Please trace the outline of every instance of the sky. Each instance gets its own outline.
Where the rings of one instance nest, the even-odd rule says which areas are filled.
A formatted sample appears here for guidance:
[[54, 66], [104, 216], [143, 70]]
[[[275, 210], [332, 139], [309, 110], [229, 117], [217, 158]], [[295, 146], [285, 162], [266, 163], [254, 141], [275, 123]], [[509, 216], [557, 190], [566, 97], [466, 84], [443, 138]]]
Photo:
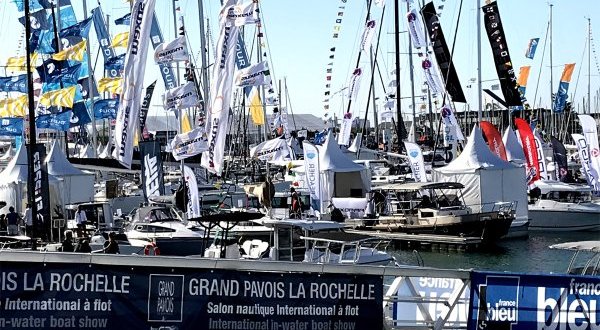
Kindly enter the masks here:
[[[360, 37], [366, 18], [366, 0], [260, 0], [264, 34], [263, 47], [276, 84], [287, 85], [289, 96], [283, 101], [293, 113], [310, 113], [320, 117], [324, 114], [323, 106], [326, 70], [328, 66], [331, 47], [336, 47], [331, 83], [330, 114], [340, 116], [346, 111], [347, 97], [344, 92], [335, 93], [345, 88], [357, 61]], [[587, 96], [588, 62], [587, 54], [588, 18], [591, 18], [592, 37], [597, 37], [600, 32], [600, 7], [595, 0], [497, 0], [513, 64], [517, 68], [524, 65], [532, 65], [526, 96], [531, 105], [550, 107], [550, 77], [549, 44], [543, 53], [550, 14], [550, 2], [553, 6], [553, 63], [554, 93], [557, 89], [564, 63], [576, 63], [568, 97], [581, 107], [582, 97]], [[460, 81], [471, 109], [477, 109], [477, 13], [478, 0], [464, 0], [457, 32], [454, 60]], [[394, 1], [387, 0], [387, 7], [381, 21], [382, 9], [373, 7], [371, 15], [382, 26], [379, 52], [377, 58], [384, 83], [376, 75], [375, 86], [378, 108], [385, 95], [385, 86], [390, 82], [395, 63], [394, 42]], [[6, 43], [0, 50], [0, 64], [16, 53], [25, 53], [18, 49], [18, 41], [25, 31], [16, 20], [19, 15], [10, 0], [0, 0], [0, 39]], [[198, 0], [178, 0], [178, 5], [185, 20], [192, 52], [197, 59], [200, 50]], [[400, 0], [400, 60], [402, 97], [410, 96], [408, 37], [406, 31], [406, 3]], [[440, 17], [447, 43], [452, 47], [461, 0], [434, 0], [436, 7], [443, 5]], [[367, 105], [370, 70], [369, 54], [362, 54], [359, 66], [366, 69], [357, 99], [352, 102], [351, 112], [356, 116], [363, 116]], [[482, 79], [484, 89], [498, 83], [489, 43], [482, 25]], [[172, 0], [156, 0], [156, 12], [166, 41], [173, 40], [174, 34]], [[122, 0], [101, 0], [104, 13], [110, 15], [111, 35], [128, 30], [126, 26], [114, 26], [114, 20], [128, 12], [128, 4]], [[205, 19], [209, 21], [212, 41], [208, 45], [211, 55], [218, 36], [218, 14], [221, 0], [204, 0]], [[152, 103], [155, 114], [161, 111], [159, 95], [164, 91], [158, 67], [152, 63], [150, 52], [144, 85], [149, 85], [155, 78], [159, 80]], [[600, 51], [594, 39], [590, 74], [592, 98], [600, 88], [600, 70], [595, 51]], [[424, 80], [420, 67], [421, 59], [414, 53], [415, 93], [420, 96]], [[540, 37], [540, 42], [534, 61], [524, 56], [529, 39]], [[345, 6], [339, 39], [331, 38], [339, 5]], [[255, 64], [254, 26], [247, 26], [245, 34], [247, 47]], [[88, 11], [96, 6], [97, 0], [72, 0], [78, 20], [83, 19], [82, 1], [87, 1]], [[411, 119], [410, 99], [404, 99], [401, 106], [406, 121]], [[93, 27], [90, 34], [94, 62], [98, 48]], [[424, 111], [421, 98], [417, 98], [416, 114]], [[97, 67], [96, 79], [100, 78], [101, 58]], [[456, 103], [457, 110], [461, 111], [466, 105]], [[484, 97], [484, 103], [491, 101]]]

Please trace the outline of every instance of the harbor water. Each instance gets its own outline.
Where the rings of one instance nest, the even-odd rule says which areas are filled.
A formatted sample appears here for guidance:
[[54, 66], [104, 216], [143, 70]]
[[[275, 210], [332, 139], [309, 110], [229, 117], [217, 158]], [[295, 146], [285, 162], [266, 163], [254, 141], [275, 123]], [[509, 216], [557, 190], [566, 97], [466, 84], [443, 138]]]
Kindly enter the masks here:
[[[550, 245], [566, 242], [589, 240], [600, 240], [600, 232], [564, 232], [560, 233], [540, 232], [530, 232], [529, 238], [504, 240], [499, 242], [494, 246], [475, 252], [448, 251], [432, 250], [418, 252], [425, 266], [448, 269], [469, 269], [497, 271], [537, 273], [564, 273], [568, 267], [570, 259], [574, 253], [570, 251], [548, 249]], [[393, 254], [399, 263], [413, 265], [417, 264], [417, 255], [412, 251], [394, 251]]]

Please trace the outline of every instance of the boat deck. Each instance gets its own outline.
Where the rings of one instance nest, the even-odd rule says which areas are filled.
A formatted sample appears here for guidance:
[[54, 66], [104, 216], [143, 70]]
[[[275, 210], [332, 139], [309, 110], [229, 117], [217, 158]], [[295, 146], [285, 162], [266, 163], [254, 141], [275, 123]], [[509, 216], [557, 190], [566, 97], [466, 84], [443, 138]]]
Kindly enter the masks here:
[[346, 232], [370, 236], [393, 241], [395, 245], [399, 246], [402, 249], [414, 249], [431, 250], [438, 251], [455, 250], [459, 251], [476, 250], [483, 244], [483, 240], [479, 237], [463, 237], [446, 235], [428, 234], [413, 234], [394, 232], [390, 232], [361, 230], [347, 229]]

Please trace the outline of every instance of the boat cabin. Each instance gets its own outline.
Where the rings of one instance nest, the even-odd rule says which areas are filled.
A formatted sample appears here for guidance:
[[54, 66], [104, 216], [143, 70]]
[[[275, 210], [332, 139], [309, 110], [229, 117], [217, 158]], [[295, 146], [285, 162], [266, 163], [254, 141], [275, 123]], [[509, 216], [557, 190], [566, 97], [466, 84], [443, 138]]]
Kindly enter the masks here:
[[600, 240], [595, 241], [581, 241], [556, 244], [549, 247], [551, 249], [572, 251], [574, 252], [567, 269], [567, 274], [578, 275], [589, 275], [596, 276], [600, 275]]
[[557, 181], [541, 180], [534, 183], [535, 187], [529, 193], [529, 203], [532, 204], [539, 200], [548, 200], [566, 203], [588, 203], [592, 201], [592, 189], [589, 185], [568, 183]]

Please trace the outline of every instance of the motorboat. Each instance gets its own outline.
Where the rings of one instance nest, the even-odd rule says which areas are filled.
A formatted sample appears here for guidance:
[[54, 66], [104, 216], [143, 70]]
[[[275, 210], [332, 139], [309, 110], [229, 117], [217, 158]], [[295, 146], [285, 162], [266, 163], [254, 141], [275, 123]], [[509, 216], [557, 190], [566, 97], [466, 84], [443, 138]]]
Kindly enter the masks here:
[[534, 183], [535, 187], [529, 194], [530, 201], [529, 208], [530, 224], [528, 229], [536, 231], [600, 231], [600, 204], [592, 202], [592, 189], [589, 185], [566, 183], [557, 181], [541, 180]]
[[378, 239], [371, 236], [356, 233], [352, 233], [340, 231], [327, 231], [317, 233], [311, 236], [301, 238], [307, 241], [310, 248], [306, 252], [304, 261], [311, 262], [322, 263], [358, 264], [363, 265], [388, 265], [394, 261], [393, 257], [384, 251], [389, 246], [390, 241]]
[[569, 242], [551, 245], [549, 249], [573, 251], [574, 253], [569, 263], [567, 270], [567, 274], [578, 275], [600, 275], [600, 240], [594, 241], [583, 241]]
[[203, 253], [208, 236], [203, 228], [191, 222], [184, 222], [179, 216], [171, 207], [163, 206], [148, 206], [138, 208], [134, 213], [130, 222], [124, 227], [124, 231], [130, 244], [134, 246], [146, 246], [153, 242], [160, 250], [160, 255], [184, 256], [201, 254]]
[[368, 229], [402, 232], [416, 234], [434, 234], [481, 238], [484, 244], [494, 242], [507, 234], [515, 215], [516, 202], [503, 202], [466, 205], [462, 194], [463, 184], [454, 182], [412, 182], [408, 183], [398, 183], [379, 186], [375, 188], [374, 196], [371, 200], [372, 206], [368, 208], [377, 213], [371, 215], [371, 219], [362, 219], [362, 224]]

